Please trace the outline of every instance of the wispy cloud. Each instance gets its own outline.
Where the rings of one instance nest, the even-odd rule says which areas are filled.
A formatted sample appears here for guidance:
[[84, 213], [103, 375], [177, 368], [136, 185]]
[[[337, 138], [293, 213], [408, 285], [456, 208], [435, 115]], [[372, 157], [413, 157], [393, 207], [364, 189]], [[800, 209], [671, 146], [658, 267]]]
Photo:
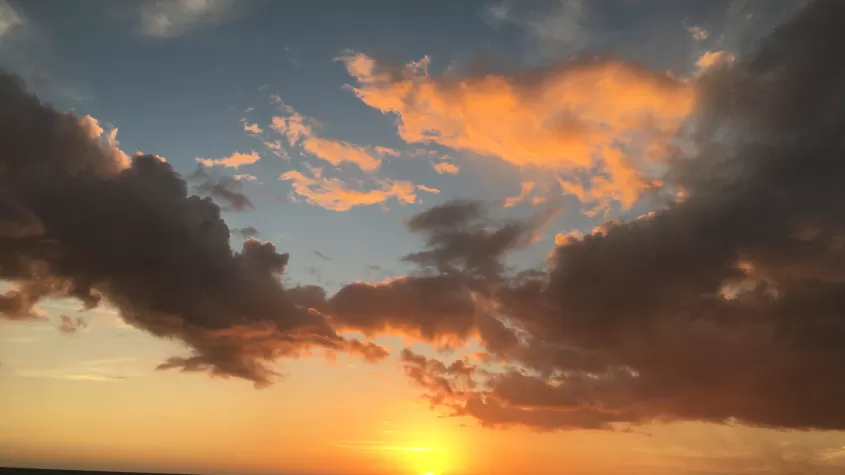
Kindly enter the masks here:
[[249, 123], [246, 118], [241, 118], [241, 122], [243, 126], [243, 130], [255, 135], [261, 134], [264, 130], [256, 123]]
[[179, 0], [167, 1], [147, 0], [140, 7], [140, 29], [142, 33], [151, 36], [165, 38], [175, 37], [200, 28], [218, 24], [226, 20], [235, 5], [234, 0]]
[[115, 357], [86, 360], [68, 364], [57, 368], [15, 370], [15, 374], [26, 377], [55, 379], [75, 381], [96, 382], [118, 382], [126, 379], [130, 376], [142, 376], [142, 373], [132, 368], [133, 364], [138, 362], [138, 358], [130, 357]]
[[521, 191], [519, 195], [513, 196], [506, 198], [504, 203], [504, 207], [512, 207], [520, 203], [526, 199], [535, 187], [536, 183], [528, 181], [521, 182]]
[[23, 24], [23, 19], [12, 7], [6, 0], [0, 0], [0, 43], [9, 35], [11, 34], [14, 28]]
[[60, 322], [59, 329], [62, 333], [67, 334], [73, 334], [87, 327], [87, 322], [84, 318], [80, 317], [71, 317], [67, 315], [62, 314], [60, 317]]
[[483, 16], [494, 27], [498, 27], [503, 24], [513, 24], [523, 29], [532, 42], [532, 54], [542, 57], [569, 56], [574, 54], [586, 46], [588, 39], [588, 30], [581, 25], [584, 7], [582, 0], [560, 0], [550, 3], [551, 7], [546, 11], [524, 10], [518, 2], [512, 1], [505, 1], [494, 4], [486, 9]]
[[278, 105], [279, 109], [284, 115], [274, 116], [270, 126], [285, 138], [291, 147], [300, 146], [306, 153], [336, 166], [345, 163], [353, 164], [366, 172], [372, 172], [379, 168], [384, 156], [396, 156], [401, 155], [399, 151], [383, 146], [362, 146], [345, 141], [326, 138], [317, 135], [317, 130], [323, 125], [318, 121], [300, 114], [290, 106], [283, 103], [280, 97], [276, 96], [270, 101]]
[[440, 162], [432, 164], [435, 171], [440, 174], [448, 174], [455, 175], [459, 173], [460, 169], [458, 166], [451, 163], [445, 162]]
[[704, 28], [700, 26], [696, 25], [688, 25], [685, 20], [684, 25], [685, 29], [689, 32], [692, 38], [697, 41], [702, 41], [708, 38], [709, 32]]
[[364, 206], [382, 204], [389, 200], [394, 198], [401, 203], [408, 204], [416, 202], [417, 198], [416, 190], [432, 192], [433, 189], [423, 189], [409, 181], [385, 179], [375, 179], [375, 187], [370, 189], [356, 189], [340, 178], [330, 178], [323, 176], [322, 170], [318, 168], [311, 168], [309, 175], [295, 170], [284, 173], [279, 179], [291, 182], [294, 194], [303, 198], [310, 204], [334, 211], [347, 211], [356, 206]]
[[260, 157], [257, 152], [253, 151], [249, 153], [235, 152], [229, 156], [217, 159], [203, 158], [197, 158], [196, 161], [204, 166], [211, 167], [220, 166], [230, 168], [237, 168], [241, 166], [254, 164], [260, 160]]

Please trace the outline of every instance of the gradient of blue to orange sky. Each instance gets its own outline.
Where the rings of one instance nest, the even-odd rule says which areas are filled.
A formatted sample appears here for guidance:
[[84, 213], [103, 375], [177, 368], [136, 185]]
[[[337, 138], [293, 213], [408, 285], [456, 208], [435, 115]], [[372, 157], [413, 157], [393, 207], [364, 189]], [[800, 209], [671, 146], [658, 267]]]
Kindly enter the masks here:
[[[817, 131], [841, 131], [843, 72], [830, 25], [845, 18], [837, 1], [456, 0], [452, 1], [0, 0], [0, 68], [20, 79], [0, 81], [0, 427], [0, 466], [204, 473], [364, 475], [588, 474], [600, 475], [833, 474], [845, 471], [845, 435], [843, 349], [842, 261], [841, 166], [816, 157], [841, 151]], [[756, 152], [759, 143], [786, 151], [801, 141], [822, 145], [806, 154], [807, 168], [791, 168], [800, 152]], [[219, 206], [233, 251], [221, 248], [213, 218]], [[188, 192], [212, 201], [193, 201], [177, 191], [181, 179]]]

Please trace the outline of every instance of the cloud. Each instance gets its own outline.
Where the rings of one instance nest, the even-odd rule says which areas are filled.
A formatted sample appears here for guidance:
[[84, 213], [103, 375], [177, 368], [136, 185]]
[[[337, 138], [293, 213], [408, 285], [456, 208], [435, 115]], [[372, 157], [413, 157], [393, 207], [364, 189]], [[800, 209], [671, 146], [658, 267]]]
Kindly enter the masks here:
[[147, 154], [134, 157], [128, 167], [98, 136], [92, 122], [69, 113], [59, 113], [24, 91], [22, 79], [0, 74], [0, 158], [3, 219], [14, 221], [18, 215], [5, 213], [6, 209], [23, 209], [43, 223], [43, 235], [19, 237], [0, 234], [0, 279], [15, 282], [18, 287], [1, 299], [3, 315], [19, 315], [43, 298], [76, 298], [92, 309], [103, 299], [117, 308], [124, 321], [155, 336], [184, 342], [190, 354], [169, 360], [163, 367], [206, 372], [215, 376], [243, 378], [260, 386], [272, 383], [279, 373], [273, 364], [280, 358], [302, 356], [315, 349], [349, 352], [368, 360], [383, 358], [387, 352], [371, 343], [348, 339], [336, 333], [325, 317], [293, 304], [280, 280], [289, 258], [270, 243], [248, 239], [239, 250], [230, 249], [230, 230], [221, 218], [221, 209], [210, 200], [188, 194], [188, 184], [167, 163]]
[[403, 261], [418, 266], [419, 273], [375, 283], [356, 282], [345, 286], [329, 299], [321, 288], [312, 287], [295, 289], [293, 298], [303, 304], [329, 316], [331, 322], [338, 328], [361, 332], [366, 335], [395, 334], [418, 338], [441, 345], [460, 345], [474, 336], [494, 347], [507, 346], [513, 337], [500, 321], [484, 311], [482, 303], [490, 285], [498, 280], [506, 267], [502, 260], [509, 252], [526, 247], [533, 241], [536, 231], [546, 225], [556, 210], [550, 207], [523, 221], [494, 222], [486, 215], [487, 207], [474, 201], [451, 201], [413, 216], [405, 223], [408, 230], [424, 237], [425, 249], [403, 257]]
[[[587, 235], [562, 238], [546, 268], [515, 274], [502, 265], [502, 252], [492, 252], [493, 259], [468, 259], [478, 247], [457, 231], [482, 218], [478, 206], [453, 206], [413, 218], [409, 227], [427, 233], [430, 249], [411, 256], [429, 281], [454, 279], [473, 293], [462, 313], [464, 335], [480, 332], [479, 322], [499, 322], [503, 325], [480, 340], [501, 369], [480, 368], [466, 363], [448, 364], [407, 352], [401, 354], [409, 377], [425, 388], [430, 402], [450, 409], [453, 415], [471, 417], [488, 426], [522, 425], [541, 430], [586, 429], [622, 429], [645, 422], [686, 420], [794, 429], [842, 430], [845, 426], [841, 362], [845, 354], [845, 259], [845, 233], [840, 206], [845, 198], [842, 129], [845, 125], [845, 111], [838, 100], [845, 94], [845, 66], [829, 46], [845, 40], [839, 21], [845, 14], [845, 4], [834, 0], [818, 0], [768, 36], [754, 54], [705, 78], [688, 152], [671, 162], [667, 185], [689, 191], [684, 201], [631, 222], [609, 222]], [[370, 308], [354, 322], [369, 322], [387, 314], [398, 320], [392, 326], [411, 325], [431, 329], [431, 338], [455, 332], [452, 327], [441, 327], [430, 302], [452, 301], [458, 285], [454, 283], [423, 298], [407, 299], [404, 310]], [[475, 271], [453, 264], [476, 261]], [[483, 237], [501, 233], [488, 225]]]
[[317, 250], [312, 250], [312, 252], [313, 254], [321, 259], [329, 261], [330, 261], [334, 260], [321, 252]]
[[697, 41], [701, 41], [707, 39], [709, 34], [708, 34], [707, 30], [699, 26], [691, 25], [693, 26], [684, 26], [690, 34], [693, 39]]
[[225, 21], [234, 8], [235, 4], [234, 0], [176, 0], [164, 2], [152, 0], [147, 0], [140, 6], [140, 30], [145, 35], [164, 38], [176, 37], [201, 28], [218, 24]]
[[260, 235], [260, 233], [255, 227], [249, 226], [242, 228], [235, 228], [231, 230], [232, 233], [245, 238], [254, 238]]
[[51, 293], [56, 285], [56, 281], [46, 281], [44, 282], [29, 282], [17, 283], [8, 291], [4, 294], [0, 295], [0, 318], [5, 318], [11, 320], [27, 320], [36, 319], [42, 316], [40, 312], [36, 310], [35, 306], [41, 298]]
[[491, 74], [467, 76], [445, 75], [434, 78], [428, 74], [428, 57], [400, 68], [390, 68], [363, 54], [350, 53], [340, 58], [358, 85], [350, 88], [364, 103], [395, 118], [400, 137], [408, 143], [432, 142], [455, 149], [471, 151], [483, 156], [497, 158], [520, 167], [541, 169], [563, 173], [567, 191], [590, 203], [618, 202], [628, 208], [646, 191], [658, 187], [660, 183], [652, 174], [669, 153], [669, 142], [694, 106], [696, 94], [694, 85], [634, 64], [611, 60], [574, 60], [509, 76]]
[[[296, 170], [289, 171], [281, 175], [280, 180], [291, 182], [294, 194], [304, 198], [310, 204], [334, 211], [347, 211], [356, 206], [364, 206], [384, 203], [393, 197], [401, 203], [408, 204], [416, 202], [418, 186], [408, 181], [385, 179], [375, 179], [377, 188], [366, 190], [360, 190], [354, 189], [341, 179], [324, 177], [320, 169], [312, 168], [308, 175]], [[429, 189], [424, 191], [433, 192]]]
[[250, 132], [252, 134], [257, 135], [263, 133], [263, 128], [259, 127], [257, 123], [249, 123], [246, 118], [242, 118], [241, 121], [244, 131]]
[[436, 194], [440, 193], [440, 190], [436, 188], [431, 187], [424, 185], [416, 185], [416, 188], [421, 191], [423, 191], [429, 193]]
[[233, 176], [234, 179], [240, 181], [257, 181], [257, 177], [253, 175], [249, 174], [237, 174]]
[[701, 72], [718, 65], [726, 65], [731, 63], [735, 60], [735, 56], [731, 52], [723, 50], [704, 52], [697, 60], [695, 64], [696, 68]]
[[23, 24], [23, 20], [6, 0], [0, 0], [0, 43], [18, 26]]
[[197, 158], [196, 161], [204, 166], [209, 167], [220, 166], [230, 168], [237, 168], [241, 166], [253, 164], [260, 160], [260, 156], [254, 151], [247, 154], [245, 153], [235, 152], [229, 156], [217, 159], [201, 158]]
[[460, 169], [459, 167], [451, 163], [445, 162], [439, 162], [432, 165], [435, 171], [440, 174], [448, 174], [455, 175], [459, 173]]
[[558, 233], [555, 235], [554, 242], [556, 246], [562, 246], [573, 243], [577, 242], [583, 238], [583, 233], [577, 230], [564, 233]]
[[104, 134], [104, 130], [100, 125], [98, 120], [88, 114], [77, 119], [81, 128], [90, 140], [98, 142], [103, 145], [102, 149], [111, 156], [113, 162], [122, 168], [128, 167], [130, 163], [130, 159], [122, 150], [118, 148], [119, 142], [117, 139], [118, 128], [114, 127]]
[[[210, 174], [202, 167], [198, 167], [196, 171], [191, 176], [192, 179], [202, 180], [194, 189], [197, 194], [209, 196], [225, 211], [231, 211], [242, 212], [256, 208], [253, 203], [242, 191], [243, 186], [241, 181], [238, 177], [217, 176]], [[244, 175], [237, 175], [242, 178]]]
[[512, 207], [520, 203], [526, 199], [535, 187], [536, 183], [528, 181], [521, 182], [521, 191], [519, 195], [509, 197], [505, 199], [504, 203], [504, 207]]
[[63, 333], [67, 334], [71, 334], [75, 333], [79, 330], [83, 329], [87, 327], [87, 323], [85, 319], [81, 317], [74, 318], [63, 314], [64, 315], [60, 315], [60, 323], [59, 330]]
[[314, 137], [308, 137], [303, 141], [302, 146], [306, 152], [336, 166], [342, 163], [352, 163], [358, 166], [363, 171], [368, 172], [376, 170], [380, 165], [381, 159], [368, 148], [354, 145], [344, 141], [339, 141]]
[[272, 118], [271, 127], [285, 137], [291, 146], [300, 145], [304, 152], [337, 166], [343, 163], [350, 163], [355, 165], [365, 172], [372, 172], [379, 168], [383, 156], [397, 156], [401, 154], [396, 150], [381, 146], [360, 146], [344, 141], [323, 138], [318, 136], [315, 130], [321, 127], [321, 123], [312, 118], [302, 116], [291, 107], [282, 103], [279, 97], [280, 110], [285, 112], [286, 116], [276, 116]]
[[587, 29], [582, 26], [584, 11], [584, 6], [582, 0], [559, 0], [552, 2], [547, 2], [552, 6], [545, 11], [525, 11], [521, 6], [534, 6], [527, 2], [523, 4], [513, 1], [505, 1], [494, 4], [487, 8], [483, 16], [494, 27], [498, 27], [503, 24], [511, 24], [519, 27], [525, 31], [532, 43], [532, 52], [541, 58], [560, 57], [570, 56], [579, 52], [587, 45], [589, 36]]
[[274, 140], [270, 141], [264, 141], [263, 144], [273, 153], [279, 157], [287, 157], [287, 153], [283, 150], [283, 146], [281, 140]]

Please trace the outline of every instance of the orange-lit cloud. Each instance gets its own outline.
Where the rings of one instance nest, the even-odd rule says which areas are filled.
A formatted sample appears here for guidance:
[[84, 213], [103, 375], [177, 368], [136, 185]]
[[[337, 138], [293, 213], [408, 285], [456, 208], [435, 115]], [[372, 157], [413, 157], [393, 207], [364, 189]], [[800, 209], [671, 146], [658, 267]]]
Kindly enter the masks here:
[[243, 126], [243, 130], [251, 133], [256, 135], [262, 133], [263, 129], [256, 123], [249, 123], [245, 118], [241, 118], [241, 122]]
[[119, 147], [119, 142], [116, 137], [118, 132], [118, 128], [114, 127], [104, 133], [104, 129], [100, 125], [97, 119], [89, 115], [85, 115], [77, 119], [83, 132], [90, 139], [100, 144], [104, 152], [121, 168], [125, 168], [129, 167], [131, 160]]
[[521, 183], [521, 191], [519, 195], [509, 197], [505, 199], [504, 206], [507, 207], [511, 207], [516, 205], [525, 200], [534, 188], [536, 185], [534, 182], [526, 181]]
[[436, 194], [440, 193], [440, 190], [436, 188], [425, 186], [427, 185], [415, 185], [418, 190], [434, 194]]
[[735, 55], [729, 51], [723, 50], [712, 51], [706, 52], [699, 57], [695, 64], [699, 71], [704, 71], [714, 66], [724, 64], [731, 64], [735, 59]]
[[271, 127], [285, 137], [291, 146], [300, 145], [304, 151], [333, 165], [337, 166], [343, 163], [353, 163], [365, 172], [373, 172], [380, 166], [383, 156], [398, 156], [400, 152], [391, 148], [380, 146], [360, 146], [344, 141], [324, 138], [317, 135], [315, 131], [323, 125], [314, 119], [303, 116], [294, 110], [291, 106], [280, 103], [279, 108], [285, 115], [272, 117]]
[[[399, 70], [383, 67], [366, 54], [349, 54], [340, 58], [357, 84], [352, 90], [367, 105], [395, 116], [400, 137], [407, 142], [434, 142], [454, 149], [471, 151], [483, 156], [495, 157], [521, 167], [533, 167], [560, 171], [570, 186], [568, 190], [588, 202], [615, 200], [628, 207], [645, 191], [657, 185], [649, 173], [649, 166], [664, 155], [668, 141], [695, 104], [695, 86], [664, 74], [650, 71], [640, 66], [615, 60], [573, 61], [552, 67], [528, 71], [515, 76], [488, 75], [472, 77], [433, 77], [428, 74], [429, 57], [409, 63]], [[577, 172], [590, 174], [587, 184], [580, 185], [569, 175]]]
[[342, 179], [324, 177], [321, 170], [313, 167], [309, 176], [298, 171], [292, 170], [281, 175], [280, 179], [291, 182], [293, 189], [293, 193], [305, 199], [308, 203], [335, 211], [347, 211], [353, 207], [380, 204], [394, 198], [401, 203], [410, 204], [417, 200], [416, 190], [435, 193], [439, 190], [401, 180], [380, 179], [376, 180], [377, 188], [366, 190], [358, 190], [351, 187]]
[[241, 166], [253, 164], [260, 160], [260, 156], [254, 151], [250, 153], [235, 152], [230, 156], [217, 159], [201, 158], [197, 158], [196, 161], [204, 166], [210, 167], [219, 166], [230, 168], [237, 168]]
[[275, 155], [279, 157], [287, 157], [287, 151], [283, 150], [283, 146], [281, 140], [273, 140], [269, 141], [264, 141], [263, 144]]
[[565, 233], [556, 233], [554, 241], [556, 246], [561, 246], [576, 242], [580, 240], [584, 236], [581, 232], [576, 230]]
[[440, 162], [432, 165], [435, 171], [440, 174], [448, 174], [455, 175], [459, 173], [460, 169], [459, 167], [451, 163], [445, 162]]
[[356, 165], [364, 171], [372, 171], [378, 168], [381, 162], [380, 158], [367, 148], [359, 146], [343, 141], [339, 141], [315, 137], [308, 137], [302, 143], [303, 149], [307, 152], [336, 166], [345, 162], [352, 163]]

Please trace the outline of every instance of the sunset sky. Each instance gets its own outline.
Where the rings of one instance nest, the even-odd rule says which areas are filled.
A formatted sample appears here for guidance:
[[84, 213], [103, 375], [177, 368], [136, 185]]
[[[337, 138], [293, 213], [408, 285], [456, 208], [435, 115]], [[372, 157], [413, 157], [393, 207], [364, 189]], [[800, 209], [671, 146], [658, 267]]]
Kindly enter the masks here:
[[834, 0], [464, 0], [438, 1], [150, 0], [0, 0], [0, 466], [220, 474], [399, 475], [831, 475], [845, 472], [845, 61], [845, 3]]

